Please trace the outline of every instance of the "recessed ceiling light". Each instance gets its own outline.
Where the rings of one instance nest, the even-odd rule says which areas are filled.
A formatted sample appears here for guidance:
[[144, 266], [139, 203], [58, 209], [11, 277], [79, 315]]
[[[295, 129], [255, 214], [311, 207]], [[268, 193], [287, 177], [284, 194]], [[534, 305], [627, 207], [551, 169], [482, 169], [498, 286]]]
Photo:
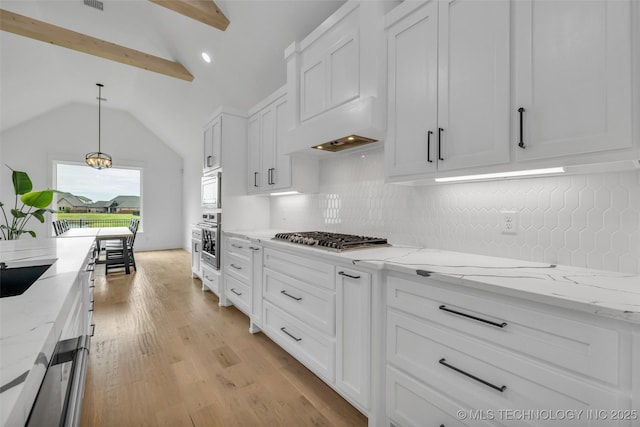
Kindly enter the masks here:
[[202, 52], [201, 55], [202, 59], [207, 63], [211, 63], [211, 58], [209, 54], [205, 52]]

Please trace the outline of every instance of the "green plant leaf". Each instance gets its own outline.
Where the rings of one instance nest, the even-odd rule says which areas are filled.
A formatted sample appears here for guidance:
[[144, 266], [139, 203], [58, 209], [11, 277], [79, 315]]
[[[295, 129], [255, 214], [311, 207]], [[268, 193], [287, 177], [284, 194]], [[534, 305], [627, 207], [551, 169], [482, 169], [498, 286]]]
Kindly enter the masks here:
[[29, 233], [32, 237], [36, 238], [34, 237], [36, 237], [36, 233], [34, 231], [30, 230], [27, 230], [23, 232]]
[[39, 208], [45, 208], [52, 202], [53, 198], [53, 190], [43, 190], [41, 191], [29, 192], [21, 196], [21, 200], [25, 205], [34, 207]]
[[44, 217], [44, 213], [47, 210], [41, 209], [33, 212], [32, 211], [32, 215], [42, 223], [44, 223], [45, 219]]
[[15, 195], [22, 195], [30, 192], [33, 188], [31, 180], [26, 172], [18, 171], [13, 170], [12, 173], [12, 178], [14, 189]]
[[12, 214], [14, 218], [23, 218], [27, 216], [27, 214], [19, 210], [15, 209], [11, 209], [11, 214]]

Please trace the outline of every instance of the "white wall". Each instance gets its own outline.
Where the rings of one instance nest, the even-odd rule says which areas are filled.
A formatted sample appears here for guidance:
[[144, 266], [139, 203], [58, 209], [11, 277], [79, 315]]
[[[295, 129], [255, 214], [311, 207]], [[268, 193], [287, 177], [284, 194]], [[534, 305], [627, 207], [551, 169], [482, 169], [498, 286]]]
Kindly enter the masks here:
[[[102, 151], [111, 155], [115, 165], [143, 167], [143, 232], [136, 237], [136, 250], [146, 250], [176, 248], [184, 247], [183, 194], [183, 160], [150, 130], [142, 125], [137, 119], [127, 112], [107, 108], [102, 106]], [[97, 150], [98, 121], [97, 106], [73, 103], [61, 107], [7, 130], [0, 135], [1, 175], [0, 199], [5, 203], [13, 199], [10, 170], [4, 164], [28, 173], [34, 184], [34, 190], [52, 186], [52, 160], [83, 162], [86, 153]], [[50, 235], [51, 225], [49, 220], [43, 225], [32, 219], [28, 225], [41, 237]]]
[[[341, 153], [321, 161], [321, 185], [319, 194], [275, 197], [271, 200], [271, 227], [295, 231], [318, 229], [388, 238], [391, 243], [420, 246], [472, 253], [633, 273], [640, 273], [640, 171], [526, 179], [417, 187], [409, 187], [384, 183], [383, 149], [375, 149], [364, 156]], [[519, 216], [519, 230], [517, 235], [501, 234], [500, 223], [500, 210], [516, 210]]]

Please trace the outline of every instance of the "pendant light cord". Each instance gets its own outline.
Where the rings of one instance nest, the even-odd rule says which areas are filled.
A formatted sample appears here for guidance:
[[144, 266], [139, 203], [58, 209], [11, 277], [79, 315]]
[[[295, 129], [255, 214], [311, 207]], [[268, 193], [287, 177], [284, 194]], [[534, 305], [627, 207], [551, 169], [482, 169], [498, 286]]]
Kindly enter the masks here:
[[98, 152], [101, 153], [101, 103], [102, 99], [101, 94], [101, 90], [103, 86], [101, 83], [96, 83], [99, 88], [99, 94], [98, 98], [99, 102], [99, 133], [98, 137], [99, 143], [99, 147]]

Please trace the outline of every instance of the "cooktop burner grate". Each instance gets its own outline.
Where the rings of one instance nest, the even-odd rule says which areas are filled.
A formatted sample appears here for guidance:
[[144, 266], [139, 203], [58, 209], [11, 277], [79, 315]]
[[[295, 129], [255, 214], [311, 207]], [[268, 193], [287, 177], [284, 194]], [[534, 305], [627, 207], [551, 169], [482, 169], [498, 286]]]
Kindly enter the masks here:
[[385, 246], [390, 246], [385, 238], [370, 237], [328, 232], [312, 231], [307, 232], [299, 232], [277, 233], [274, 238], [276, 240], [288, 241], [288, 242], [320, 247], [329, 249], [339, 251]]

